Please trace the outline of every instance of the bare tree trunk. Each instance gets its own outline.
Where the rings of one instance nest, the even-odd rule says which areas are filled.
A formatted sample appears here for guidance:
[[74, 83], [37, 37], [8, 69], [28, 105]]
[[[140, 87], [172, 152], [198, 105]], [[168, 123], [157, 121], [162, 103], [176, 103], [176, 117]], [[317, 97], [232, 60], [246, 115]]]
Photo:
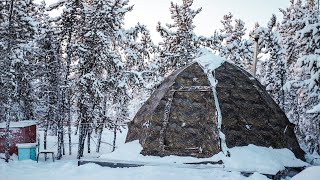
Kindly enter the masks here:
[[46, 124], [44, 132], [44, 148], [46, 151], [47, 147], [47, 137], [49, 124], [48, 120], [46, 120]]
[[98, 127], [98, 137], [97, 141], [96, 152], [99, 153], [101, 144], [102, 135], [103, 129], [105, 125], [107, 112], [107, 101], [106, 97], [104, 97], [103, 106], [103, 117], [104, 115], [102, 122]]
[[88, 123], [84, 122], [85, 123], [80, 122], [79, 134], [79, 138], [78, 153], [77, 157], [79, 160], [82, 156], [83, 157], [84, 146], [86, 137], [88, 134]]
[[72, 134], [71, 127], [71, 90], [72, 89], [68, 88], [68, 98], [69, 96], [68, 105], [68, 111], [69, 109], [68, 114], [69, 112], [68, 119], [68, 132], [69, 148], [69, 155], [73, 154], [72, 153], [72, 145], [71, 132]]
[[9, 152], [10, 148], [10, 112], [8, 116], [8, 112], [6, 112], [6, 123], [5, 138], [5, 162], [9, 162], [10, 156]]
[[115, 123], [114, 132], [113, 143], [113, 147], [112, 152], [114, 152], [115, 151], [116, 143], [117, 130], [117, 126]]
[[90, 126], [90, 129], [88, 131], [87, 144], [88, 148], [87, 146], [88, 149], [88, 153], [90, 153], [90, 149], [91, 137], [92, 129]]
[[[5, 162], [9, 162], [10, 156], [9, 152], [10, 148], [10, 119], [11, 114], [10, 113], [11, 109], [12, 108], [8, 107], [6, 110], [6, 116], [5, 114], [6, 119], [6, 123], [5, 138]], [[9, 58], [12, 46], [12, 34], [13, 36], [12, 21], [14, 0], [11, 0], [10, 4], [9, 19], [8, 29], [9, 33], [7, 49], [7, 56], [8, 60], [11, 59]], [[10, 107], [11, 103], [11, 100], [9, 99], [8, 98], [9, 105]], [[12, 97], [11, 93], [9, 97], [10, 98]]]
[[64, 129], [63, 127], [62, 136], [62, 155], [65, 155], [65, 151], [64, 138]]
[[58, 137], [57, 139], [58, 143], [57, 141], [58, 146], [56, 159], [60, 160], [62, 157], [62, 152], [63, 136], [63, 126], [61, 120], [59, 120], [58, 123]]
[[98, 128], [98, 137], [97, 141], [96, 152], [99, 153], [101, 142], [102, 133], [103, 129], [103, 125], [100, 125]]
[[76, 124], [75, 134], [73, 135], [77, 135], [79, 128], [79, 121], [77, 121]]

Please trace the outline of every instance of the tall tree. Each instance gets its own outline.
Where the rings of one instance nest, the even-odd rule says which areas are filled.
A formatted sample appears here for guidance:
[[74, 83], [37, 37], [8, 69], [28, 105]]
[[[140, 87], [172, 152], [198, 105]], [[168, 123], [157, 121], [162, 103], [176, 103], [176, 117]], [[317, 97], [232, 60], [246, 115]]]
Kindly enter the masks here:
[[40, 109], [37, 116], [41, 124], [45, 128], [44, 133], [44, 149], [48, 148], [47, 147], [47, 140], [48, 130], [54, 125], [62, 119], [61, 113], [62, 107], [62, 88], [61, 90], [62, 82], [62, 55], [60, 52], [61, 47], [60, 46], [61, 42], [59, 38], [59, 34], [57, 28], [51, 20], [48, 14], [46, 14], [45, 7], [46, 6], [43, 1], [39, 6], [39, 21], [41, 22], [36, 39], [36, 45], [38, 48], [36, 56], [35, 56], [38, 63], [37, 68], [36, 78], [38, 81], [35, 90], [35, 96], [37, 96], [39, 109]]
[[306, 1], [298, 0], [294, 1], [292, 0], [290, 7], [285, 10], [281, 10], [284, 16], [284, 18], [279, 27], [280, 32], [286, 53], [285, 56], [287, 63], [287, 75], [286, 92], [285, 110], [290, 120], [298, 125], [297, 132], [298, 138], [304, 150], [312, 153], [319, 152], [319, 134], [317, 119], [318, 114], [310, 114], [306, 112], [311, 109], [318, 103], [319, 103], [317, 87], [317, 73], [318, 65], [316, 56], [318, 56], [318, 34], [319, 12], [317, 9], [315, 0], [310, 0]]
[[49, 11], [60, 7], [64, 7], [63, 11], [60, 17], [55, 19], [55, 24], [58, 30], [59, 34], [59, 41], [61, 41], [60, 52], [63, 56], [63, 63], [61, 63], [63, 71], [63, 85], [61, 86], [62, 96], [62, 100], [61, 111], [62, 117], [58, 119], [57, 123], [58, 135], [58, 146], [57, 159], [60, 159], [62, 157], [64, 146], [64, 129], [63, 125], [65, 121], [68, 125], [69, 152], [71, 155], [71, 124], [72, 120], [71, 118], [72, 96], [73, 93], [72, 90], [75, 86], [71, 75], [74, 68], [72, 66], [73, 62], [79, 61], [79, 54], [78, 52], [81, 48], [80, 44], [82, 36], [81, 35], [85, 19], [85, 11], [88, 10], [84, 7], [85, 1], [83, 0], [66, 0], [64, 1], [59, 1], [56, 3], [49, 6], [48, 9]]
[[84, 141], [86, 137], [90, 139], [90, 133], [100, 122], [109, 123], [104, 120], [110, 117], [104, 117], [103, 100], [107, 99], [111, 100], [113, 104], [120, 108], [117, 112], [123, 112], [118, 114], [116, 121], [111, 122], [109, 126], [116, 129], [119, 118], [127, 115], [122, 113], [127, 112], [126, 107], [126, 103], [128, 98], [127, 93], [127, 86], [123, 85], [125, 79], [120, 78], [124, 76], [125, 62], [121, 55], [124, 54], [128, 62], [132, 63], [135, 67], [139, 69], [135, 58], [130, 55], [132, 45], [131, 41], [137, 37], [136, 31], [125, 31], [123, 27], [123, 22], [125, 14], [132, 10], [132, 6], [128, 6], [128, 1], [118, 0], [110, 0], [106, 1], [99, 0], [88, 3], [90, 7], [88, 12], [86, 12], [86, 22], [81, 35], [81, 47], [78, 52], [79, 62], [79, 70], [78, 68], [79, 81], [77, 82], [79, 93], [78, 105], [80, 109], [80, 129], [78, 154], [78, 158], [83, 156]]
[[175, 4], [171, 1], [170, 11], [171, 17], [174, 22], [173, 24], [166, 24], [167, 28], [161, 26], [160, 22], [158, 23], [157, 30], [160, 34], [163, 39], [163, 42], [159, 43], [160, 51], [160, 60], [163, 65], [164, 69], [162, 73], [164, 74], [168, 71], [184, 66], [190, 63], [196, 57], [200, 43], [199, 38], [195, 35], [194, 30], [195, 26], [193, 22], [196, 15], [201, 12], [201, 8], [195, 10], [191, 9], [192, 3], [193, 5], [193, 0], [183, 0], [182, 5]]
[[295, 105], [299, 107], [299, 111], [300, 115], [299, 119], [297, 119], [299, 123], [299, 127], [298, 131], [301, 139], [310, 153], [320, 153], [320, 147], [319, 112], [309, 113], [311, 111], [320, 103], [320, 87], [319, 83], [320, 77], [319, 73], [320, 65], [319, 55], [320, 55], [319, 49], [320, 37], [320, 26], [319, 10], [317, 10], [316, 4], [314, 0], [308, 0], [303, 7], [305, 12], [303, 20], [304, 26], [302, 30], [297, 32], [296, 35], [298, 41], [297, 42], [295, 49], [299, 54], [299, 58], [295, 64], [295, 70], [293, 75], [293, 79], [289, 83], [296, 87], [296, 92], [300, 96], [296, 96], [297, 100]]
[[26, 119], [33, 119], [32, 105], [30, 101], [30, 84], [31, 74], [30, 72], [31, 66], [30, 56], [33, 52], [33, 44], [32, 44], [37, 26], [37, 22], [33, 17], [35, 6], [31, 0], [25, 1], [16, 1], [12, 0], [8, 1], [0, 0], [1, 9], [0, 7], [1, 14], [0, 25], [0, 50], [4, 53], [1, 53], [1, 67], [5, 69], [1, 70], [1, 82], [4, 88], [1, 91], [1, 95], [5, 98], [1, 98], [1, 107], [5, 107], [6, 131], [6, 161], [8, 161], [9, 156], [8, 152], [9, 144], [9, 125], [11, 120], [16, 121]]
[[282, 46], [281, 37], [275, 26], [277, 22], [276, 16], [273, 14], [268, 24], [268, 28], [260, 31], [260, 35], [264, 42], [261, 48], [263, 48], [262, 52], [270, 55], [265, 61], [264, 66], [260, 68], [265, 70], [265, 73], [262, 82], [266, 87], [266, 90], [270, 93], [277, 104], [282, 108], [284, 107], [284, 92], [283, 87], [285, 83], [286, 79], [286, 64], [284, 56], [284, 51]]
[[253, 41], [244, 39], [243, 36], [245, 35], [246, 27], [245, 29], [245, 24], [242, 20], [238, 19], [233, 20], [233, 16], [230, 12], [229, 14], [223, 16], [223, 20], [221, 20], [223, 27], [220, 31], [220, 37], [221, 47], [219, 52], [220, 56], [224, 57], [232, 62], [236, 65], [249, 71], [251, 68], [253, 56], [252, 42]]

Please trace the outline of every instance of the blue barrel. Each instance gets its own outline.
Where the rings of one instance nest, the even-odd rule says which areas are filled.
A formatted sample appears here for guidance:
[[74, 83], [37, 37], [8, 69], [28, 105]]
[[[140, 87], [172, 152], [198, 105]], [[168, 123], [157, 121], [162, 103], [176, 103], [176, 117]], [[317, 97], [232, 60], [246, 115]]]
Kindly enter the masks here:
[[28, 160], [26, 159], [36, 160], [36, 148], [37, 144], [35, 143], [27, 143], [23, 144], [16, 144], [16, 145], [18, 148], [18, 159], [21, 160]]

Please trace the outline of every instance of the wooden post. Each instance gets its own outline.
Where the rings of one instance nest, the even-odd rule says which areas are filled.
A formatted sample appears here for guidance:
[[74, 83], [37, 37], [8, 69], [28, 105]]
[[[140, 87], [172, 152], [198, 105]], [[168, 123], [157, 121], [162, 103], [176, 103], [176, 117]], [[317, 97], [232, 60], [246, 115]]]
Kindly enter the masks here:
[[254, 37], [255, 44], [254, 55], [254, 59], [253, 70], [253, 74], [252, 74], [255, 78], [256, 74], [256, 67], [257, 63], [258, 49], [258, 45], [259, 35], [256, 34]]

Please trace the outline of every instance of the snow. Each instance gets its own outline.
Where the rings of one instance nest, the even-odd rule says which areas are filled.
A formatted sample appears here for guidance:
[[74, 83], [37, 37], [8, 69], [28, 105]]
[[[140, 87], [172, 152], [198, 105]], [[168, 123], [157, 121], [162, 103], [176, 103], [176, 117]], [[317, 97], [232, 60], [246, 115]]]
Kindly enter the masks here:
[[311, 109], [306, 112], [310, 114], [315, 113], [320, 113], [320, 104], [319, 104], [315, 106]]
[[254, 145], [247, 145], [249, 146], [231, 148], [230, 150], [231, 158], [224, 158], [223, 160], [227, 167], [231, 169], [240, 171], [241, 170], [264, 173], [267, 174], [274, 174], [281, 170], [283, 170], [287, 167], [300, 167], [307, 166], [308, 164], [296, 158], [292, 152], [288, 149], [276, 149], [256, 146]]
[[[73, 140], [72, 155], [65, 155], [62, 160], [53, 161], [45, 161], [41, 156], [38, 163], [30, 160], [22, 161], [18, 161], [17, 157], [13, 156], [9, 163], [0, 160], [0, 166], [1, 180], [22, 179], [26, 180], [43, 179], [49, 180], [58, 179], [82, 180], [93, 179], [101, 179], [107, 177], [110, 179], [138, 180], [151, 179], [163, 179], [172, 180], [183, 179], [188, 180], [195, 179], [204, 180], [208, 179], [227, 180], [231, 179], [242, 180], [250, 179], [255, 180], [264, 180], [269, 178], [261, 174], [275, 174], [286, 167], [297, 167], [308, 166], [308, 164], [296, 158], [290, 150], [286, 149], [276, 149], [251, 145], [240, 147], [229, 148], [230, 157], [226, 157], [226, 153], [221, 152], [209, 158], [182, 157], [176, 156], [157, 157], [153, 156], [144, 156], [140, 154], [142, 147], [138, 141], [129, 142], [125, 144], [126, 130], [122, 133], [117, 135], [117, 148], [115, 152], [110, 153], [112, 139], [106, 139], [112, 137], [112, 131], [104, 130], [103, 135], [102, 148], [99, 153], [94, 152], [95, 140], [91, 143], [93, 151], [89, 154], [85, 151], [84, 158], [94, 158], [101, 161], [120, 162], [127, 162], [141, 164], [146, 166], [131, 168], [116, 168], [102, 167], [93, 163], [77, 166], [76, 154], [78, 137], [74, 135], [72, 136]], [[212, 87], [218, 114], [219, 129], [221, 128], [222, 118], [215, 88], [218, 82], [213, 75], [214, 70], [226, 61], [222, 58], [214, 55], [206, 50], [203, 50], [201, 56], [195, 60], [201, 65], [207, 75]], [[52, 136], [48, 136], [48, 151], [52, 151], [56, 152], [56, 137]], [[12, 122], [10, 127], [23, 127], [36, 124], [36, 121], [24, 121], [20, 122]], [[207, 161], [212, 161], [216, 162], [222, 160], [225, 164], [209, 165], [192, 165], [184, 163], [191, 163]], [[240, 172], [254, 173], [248, 177], [243, 176]], [[224, 135], [220, 130], [219, 134], [221, 139], [224, 140]], [[141, 104], [141, 99], [137, 98], [135, 104]], [[40, 139], [43, 139], [43, 132], [40, 132]], [[39, 150], [43, 151], [43, 145], [42, 143]], [[313, 173], [306, 173], [317, 175], [315, 169]], [[137, 106], [130, 111], [136, 111]], [[5, 123], [1, 123], [0, 125], [5, 127]], [[66, 145], [66, 153], [69, 149]], [[226, 146], [221, 149], [226, 149]]]
[[219, 56], [213, 54], [213, 53], [206, 49], [201, 49], [199, 53], [199, 57], [194, 60], [194, 61], [199, 63], [202, 67], [206, 74], [209, 71], [213, 71], [222, 65], [225, 61], [225, 59]]
[[37, 163], [33, 161], [28, 160], [26, 161], [17, 161], [6, 164], [2, 161], [0, 163], [0, 172], [7, 172], [5, 173], [1, 173], [1, 180], [16, 180], [20, 179], [27, 180], [43, 179], [48, 180], [66, 179], [71, 180], [86, 180], [90, 179], [95, 180], [101, 179], [124, 180], [164, 180], [162, 179], [171, 180], [177, 180], [181, 179], [188, 180], [208, 180], [213, 178], [217, 180], [229, 180], [231, 179], [236, 180], [257, 179], [254, 177], [265, 177], [259, 174], [254, 174], [252, 178], [247, 178], [236, 172], [228, 172], [212, 169], [193, 169], [179, 168], [163, 167], [147, 166], [135, 168], [113, 168], [103, 167], [93, 164], [88, 164], [80, 166], [77, 166], [77, 161], [67, 161], [63, 160], [54, 162], [50, 161], [42, 162]]
[[24, 143], [22, 144], [17, 144], [15, 145], [19, 148], [35, 148], [37, 145], [37, 143]]
[[[34, 125], [36, 125], [37, 122], [32, 120], [24, 120], [26, 121], [14, 122], [10, 122], [10, 128], [17, 128], [26, 127]], [[6, 122], [2, 122], [1, 124], [0, 122], [0, 128], [5, 128], [6, 126]]]
[[276, 174], [278, 171], [283, 170], [287, 167], [300, 167], [307, 166], [308, 164], [296, 158], [290, 150], [286, 149], [276, 149], [256, 146], [254, 145], [250, 145], [242, 147], [238, 147], [230, 148], [229, 151], [231, 155], [230, 157], [226, 157], [222, 152], [213, 156], [214, 157], [206, 158], [183, 157], [175, 156], [158, 157], [154, 156], [144, 156], [140, 154], [142, 147], [138, 141], [134, 141], [121, 145], [114, 153], [105, 154], [100, 156], [99, 160], [112, 161], [128, 162], [128, 161], [137, 163], [138, 164], [145, 164], [151, 166], [181, 167], [187, 167], [184, 163], [190, 163], [208, 161], [212, 161], [216, 162], [220, 160], [224, 161], [224, 165], [208, 165], [201, 167], [204, 169], [210, 169], [219, 168], [223, 170], [239, 172], [258, 172], [264, 174]]
[[[94, 164], [77, 165], [76, 154], [77, 147], [75, 145], [72, 150], [73, 154], [64, 156], [62, 160], [57, 160], [53, 162], [50, 160], [44, 161], [44, 157], [40, 156], [39, 163], [30, 160], [18, 161], [17, 156], [13, 156], [9, 163], [0, 160], [0, 166], [1, 180], [7, 180], [22, 179], [26, 180], [43, 179], [49, 180], [64, 179], [76, 180], [99, 179], [106, 177], [110, 179], [137, 180], [161, 179], [174, 180], [180, 179], [191, 180], [208, 180], [213, 178], [217, 180], [227, 180], [231, 179], [236, 180], [264, 180], [269, 178], [261, 174], [275, 172], [284, 168], [284, 166], [305, 166], [307, 164], [295, 158], [292, 152], [287, 149], [275, 149], [255, 146], [251, 145], [243, 147], [237, 147], [229, 149], [231, 157], [226, 157], [222, 152], [210, 158], [201, 158], [172, 156], [164, 157], [144, 156], [139, 153], [143, 149], [137, 140], [129, 143], [124, 144], [126, 136], [126, 129], [122, 132], [117, 135], [117, 148], [115, 152], [111, 153], [108, 145], [104, 143], [100, 154], [93, 152], [84, 154], [85, 158], [95, 158], [100, 156], [99, 160], [103, 161], [107, 160], [112, 161], [133, 161], [137, 163], [147, 164], [147, 166], [131, 168], [114, 168], [104, 167]], [[188, 162], [217, 161], [222, 159], [225, 165], [190, 165], [182, 164]], [[48, 148], [52, 150], [56, 151], [56, 137], [52, 136], [48, 136]], [[107, 138], [112, 136], [113, 131], [104, 130], [103, 137], [104, 141], [108, 142], [113, 140]], [[260, 170], [249, 177], [242, 176], [240, 171], [252, 172], [258, 170]], [[73, 143], [76, 144], [78, 139], [73, 134]], [[44, 132], [39, 132], [41, 140]], [[94, 150], [94, 142], [92, 145], [92, 150]], [[44, 147], [41, 143], [40, 150]], [[0, 154], [3, 158], [4, 155]]]
[[319, 180], [320, 178], [320, 166], [312, 166], [314, 167], [310, 167], [304, 170], [300, 173], [293, 177], [291, 180]]
[[270, 179], [265, 176], [258, 173], [255, 173], [248, 178], [248, 179], [253, 180], [268, 180]]
[[[111, 149], [107, 143], [113, 140], [109, 139], [112, 135], [113, 131], [104, 130], [103, 137], [105, 143], [102, 146], [101, 153], [91, 152], [91, 154], [85, 153], [83, 158], [97, 158], [102, 161], [127, 161], [139, 163], [148, 165], [142, 167], [128, 168], [114, 168], [104, 167], [94, 164], [77, 165], [76, 154], [77, 147], [75, 145], [72, 150], [73, 154], [64, 156], [62, 160], [57, 160], [53, 162], [50, 160], [45, 161], [41, 155], [38, 162], [29, 160], [19, 161], [17, 157], [13, 156], [9, 163], [0, 160], [0, 168], [1, 180], [9, 180], [22, 179], [26, 180], [43, 179], [49, 180], [62, 179], [78, 180], [99, 179], [106, 177], [113, 179], [135, 180], [160, 179], [174, 180], [179, 179], [191, 180], [195, 179], [203, 180], [208, 179], [227, 180], [231, 179], [244, 180], [250, 179], [259, 180], [264, 180], [268, 178], [261, 174], [271, 174], [283, 169], [286, 165], [291, 167], [300, 166], [306, 166], [307, 164], [295, 158], [292, 152], [287, 149], [275, 149], [255, 146], [251, 145], [243, 147], [237, 147], [229, 149], [231, 156], [227, 158], [222, 152], [210, 158], [202, 158], [169, 156], [165, 157], [145, 156], [140, 154], [142, 148], [138, 141], [134, 141], [129, 143], [124, 143], [128, 131], [123, 129], [123, 133], [118, 133], [117, 138], [117, 148], [115, 152], [110, 153]], [[218, 161], [223, 160], [224, 165], [188, 165], [183, 163], [189, 162], [214, 161]], [[56, 137], [52, 136], [48, 136], [48, 148], [56, 152]], [[240, 171], [252, 172], [257, 171], [249, 177], [242, 176]], [[76, 144], [78, 139], [73, 134], [73, 144]], [[44, 132], [40, 132], [41, 140]], [[95, 144], [91, 143], [93, 151]], [[40, 150], [44, 147], [41, 143]], [[67, 147], [66, 152], [69, 152]], [[3, 158], [4, 155], [0, 154]]]

